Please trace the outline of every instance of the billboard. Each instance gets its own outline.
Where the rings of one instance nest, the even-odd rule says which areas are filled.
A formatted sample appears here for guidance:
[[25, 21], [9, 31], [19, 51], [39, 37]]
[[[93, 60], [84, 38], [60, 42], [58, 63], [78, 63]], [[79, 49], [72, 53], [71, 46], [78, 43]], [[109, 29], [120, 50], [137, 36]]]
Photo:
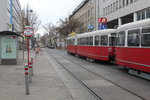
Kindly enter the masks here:
[[1, 59], [16, 59], [17, 57], [17, 38], [16, 38], [13, 36], [5, 36], [7, 37], [2, 37], [1, 40]]

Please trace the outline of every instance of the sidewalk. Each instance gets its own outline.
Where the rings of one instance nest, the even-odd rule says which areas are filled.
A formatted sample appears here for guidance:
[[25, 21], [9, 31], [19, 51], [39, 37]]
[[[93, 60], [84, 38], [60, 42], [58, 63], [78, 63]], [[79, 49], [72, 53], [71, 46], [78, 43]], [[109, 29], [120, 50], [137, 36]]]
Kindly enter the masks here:
[[[0, 65], [0, 100], [73, 100], [69, 92], [57, 74], [55, 70], [51, 65], [46, 57], [42, 56], [40, 56], [35, 59], [34, 68], [34, 75], [32, 78], [32, 83], [30, 83], [30, 95], [26, 95], [25, 88], [25, 84], [24, 67], [24, 63], [23, 63], [19, 65]], [[33, 53], [32, 54], [33, 56]]]
[[[24, 65], [26, 61], [23, 62], [18, 65], [0, 65], [0, 100], [94, 100], [92, 96], [82, 87], [82, 85], [73, 79], [65, 70], [61, 68], [56, 64], [56, 66], [54, 64], [54, 60], [53, 62], [52, 58], [48, 58], [47, 54], [43, 50], [43, 54], [36, 57], [38, 58], [34, 59], [34, 66], [33, 64], [34, 75], [32, 78], [32, 83], [30, 83], [30, 94], [28, 95], [26, 95], [25, 88], [25, 80], [24, 69]], [[55, 67], [57, 66], [59, 69], [63, 71], [59, 73], [57, 69]], [[35, 57], [32, 51], [31, 54], [34, 58]], [[63, 81], [65, 80], [66, 82]]]

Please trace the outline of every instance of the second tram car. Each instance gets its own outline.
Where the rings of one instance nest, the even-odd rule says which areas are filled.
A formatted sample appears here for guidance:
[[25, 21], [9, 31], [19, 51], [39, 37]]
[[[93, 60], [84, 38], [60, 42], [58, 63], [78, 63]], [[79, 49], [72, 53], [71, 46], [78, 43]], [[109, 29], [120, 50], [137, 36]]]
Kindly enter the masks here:
[[[118, 34], [118, 46], [116, 48], [116, 63], [123, 66], [128, 69], [129, 69], [129, 73], [142, 77], [147, 77], [145, 78], [150, 79], [148, 76], [150, 72], [150, 19], [145, 19], [145, 20], [134, 22], [123, 25], [119, 27], [118, 28], [119, 33]], [[142, 73], [145, 72], [147, 73]]]

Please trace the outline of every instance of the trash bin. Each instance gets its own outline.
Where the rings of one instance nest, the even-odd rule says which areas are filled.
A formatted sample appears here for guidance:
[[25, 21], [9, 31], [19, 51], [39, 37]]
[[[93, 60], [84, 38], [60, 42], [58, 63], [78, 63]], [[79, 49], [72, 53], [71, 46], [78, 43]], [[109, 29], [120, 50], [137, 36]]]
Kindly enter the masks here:
[[4, 65], [16, 65], [18, 62], [18, 38], [20, 35], [14, 32], [10, 31], [3, 31], [1, 32], [0, 33], [0, 54], [1, 64]]

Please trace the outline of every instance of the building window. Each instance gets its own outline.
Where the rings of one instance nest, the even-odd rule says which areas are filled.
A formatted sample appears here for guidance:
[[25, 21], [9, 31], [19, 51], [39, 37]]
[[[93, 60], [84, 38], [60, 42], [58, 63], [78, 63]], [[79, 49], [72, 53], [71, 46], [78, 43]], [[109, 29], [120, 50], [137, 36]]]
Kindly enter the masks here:
[[112, 13], [113, 9], [112, 11], [113, 8], [111, 3], [110, 9], [110, 13]]
[[134, 2], [137, 2], [139, 0], [134, 0]]
[[108, 7], [106, 7], [106, 11], [105, 9], [106, 12], [106, 16], [108, 13]]
[[130, 4], [129, 3], [129, 0], [126, 0], [126, 5]]
[[91, 13], [94, 13], [94, 9], [92, 7], [91, 9]]
[[118, 0], [116, 2], [116, 10], [118, 10]]
[[108, 15], [110, 12], [110, 6], [108, 6]]
[[150, 8], [146, 10], [146, 18], [150, 18]]
[[141, 16], [140, 12], [137, 12], [137, 20], [141, 20]]
[[122, 0], [122, 5], [124, 8], [125, 4], [125, 0]]
[[142, 11], [137, 12], [137, 20], [142, 20], [146, 18], [146, 10], [142, 10]]
[[119, 8], [121, 8], [121, 0], [119, 0]]
[[105, 8], [103, 8], [103, 16], [105, 16]]
[[90, 11], [88, 9], [88, 18], [90, 15]]
[[113, 13], [115, 10], [115, 2], [113, 2]]
[[145, 19], [145, 10], [143, 10], [142, 12], [141, 10], [142, 18], [143, 19]]

